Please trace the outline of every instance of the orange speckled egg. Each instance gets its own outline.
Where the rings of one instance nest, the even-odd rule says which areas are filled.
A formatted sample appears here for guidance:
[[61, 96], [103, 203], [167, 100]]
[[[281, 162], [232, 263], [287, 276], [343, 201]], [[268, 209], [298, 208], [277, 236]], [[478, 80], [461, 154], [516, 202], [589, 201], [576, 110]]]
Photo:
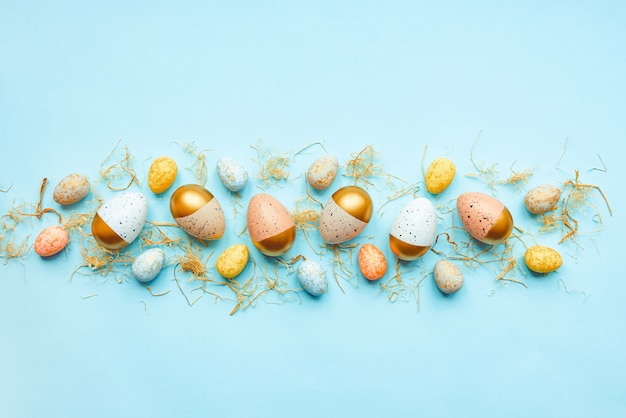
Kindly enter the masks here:
[[269, 256], [278, 256], [287, 252], [292, 246], [295, 240], [296, 231], [294, 222], [287, 209], [275, 198], [267, 194], [260, 193], [253, 196], [249, 203], [247, 213], [247, 224], [249, 233], [254, 246], [262, 253]]
[[69, 238], [67, 231], [62, 226], [50, 226], [41, 231], [41, 232], [37, 237], [34, 244], [34, 249], [37, 254], [43, 257], [48, 257], [57, 254], [65, 248], [68, 242]]
[[179, 187], [172, 195], [170, 199], [170, 211], [176, 223], [186, 232], [190, 235], [203, 240], [215, 240], [221, 238], [225, 231], [225, 218], [220, 205], [216, 198], [207, 190], [200, 185], [188, 184]]
[[458, 214], [465, 228], [473, 238], [481, 242], [492, 245], [502, 243], [511, 235], [513, 226], [513, 219], [508, 209], [498, 200], [491, 196], [476, 192], [468, 192], [460, 195], [457, 200], [457, 208]]
[[367, 191], [357, 186], [345, 186], [334, 193], [325, 205], [319, 220], [320, 233], [323, 240], [330, 244], [337, 244], [345, 242], [357, 236], [367, 225], [372, 215], [373, 209], [373, 203]]
[[387, 270], [387, 264], [385, 256], [379, 248], [372, 244], [365, 244], [361, 246], [358, 255], [358, 264], [361, 272], [365, 278], [371, 281], [377, 280], [383, 277]]

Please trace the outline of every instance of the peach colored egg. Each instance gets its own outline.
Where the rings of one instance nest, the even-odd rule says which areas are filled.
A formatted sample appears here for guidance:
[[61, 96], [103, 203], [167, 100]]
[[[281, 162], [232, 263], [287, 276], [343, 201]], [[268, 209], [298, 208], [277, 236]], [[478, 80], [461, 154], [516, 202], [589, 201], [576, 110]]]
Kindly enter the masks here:
[[264, 193], [260, 193], [253, 196], [249, 203], [247, 213], [247, 220], [248, 230], [252, 241], [255, 247], [262, 253], [269, 256], [276, 256], [281, 255], [288, 251], [292, 246], [295, 240], [295, 224], [287, 209], [276, 198]]
[[37, 254], [43, 257], [48, 257], [58, 253], [65, 248], [69, 240], [69, 236], [66, 230], [60, 226], [49, 226], [40, 232], [35, 241], [34, 245], [34, 249]]
[[473, 238], [481, 242], [488, 244], [496, 244], [503, 243], [511, 235], [513, 227], [513, 220], [509, 211], [503, 203], [491, 196], [482, 193], [474, 192], [468, 192], [460, 195], [457, 200], [457, 208], [458, 214], [465, 228]]
[[226, 225], [224, 214], [218, 201], [211, 192], [199, 185], [193, 184], [186, 184], [175, 190], [170, 199], [170, 209], [172, 216], [177, 224], [188, 234], [199, 239], [206, 240], [216, 240], [222, 237], [225, 231]]
[[382, 251], [372, 244], [365, 244], [361, 246], [358, 255], [358, 264], [361, 272], [365, 278], [371, 281], [377, 280], [384, 276], [387, 270], [387, 261]]
[[324, 207], [319, 222], [320, 233], [323, 240], [330, 244], [337, 244], [345, 242], [355, 237], [366, 227], [369, 222], [373, 212], [373, 204], [371, 198], [366, 190], [357, 186], [345, 186], [335, 192]]

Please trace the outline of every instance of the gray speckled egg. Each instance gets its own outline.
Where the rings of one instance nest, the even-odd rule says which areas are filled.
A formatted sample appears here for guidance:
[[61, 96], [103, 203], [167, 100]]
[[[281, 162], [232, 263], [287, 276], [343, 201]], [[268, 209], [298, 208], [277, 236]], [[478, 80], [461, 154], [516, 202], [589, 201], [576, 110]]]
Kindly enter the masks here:
[[136, 258], [132, 264], [131, 270], [134, 277], [139, 281], [143, 283], [146, 283], [154, 279], [160, 272], [162, 270], [165, 258], [165, 254], [163, 250], [159, 248], [153, 248], [145, 251]]
[[307, 181], [314, 189], [323, 190], [329, 187], [336, 178], [338, 171], [338, 161], [337, 157], [331, 154], [327, 154], [315, 160], [307, 171]]
[[440, 260], [435, 264], [434, 271], [434, 278], [437, 286], [440, 291], [446, 294], [453, 294], [460, 290], [464, 282], [463, 276], [459, 268], [455, 264], [448, 260]]
[[300, 264], [297, 270], [297, 275], [300, 283], [307, 292], [314, 296], [322, 295], [328, 291], [328, 286], [324, 269], [323, 268], [320, 263], [312, 260], [306, 260]]
[[248, 174], [243, 165], [231, 158], [225, 157], [218, 159], [216, 169], [217, 169], [217, 173], [221, 181], [227, 189], [233, 192], [239, 192], [245, 187], [248, 181]]

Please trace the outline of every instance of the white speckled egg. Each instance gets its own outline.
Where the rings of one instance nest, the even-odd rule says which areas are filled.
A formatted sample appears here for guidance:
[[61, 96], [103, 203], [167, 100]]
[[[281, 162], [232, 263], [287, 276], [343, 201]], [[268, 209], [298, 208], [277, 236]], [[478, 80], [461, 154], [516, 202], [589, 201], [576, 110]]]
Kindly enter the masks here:
[[218, 159], [216, 167], [218, 176], [227, 189], [233, 192], [239, 192], [245, 187], [248, 181], [248, 174], [244, 166], [237, 161], [231, 158], [224, 157], [219, 159]]
[[147, 217], [148, 207], [147, 201], [144, 195], [138, 192], [124, 192], [114, 197], [102, 205], [97, 211], [92, 222], [92, 233], [95, 239], [102, 247], [113, 250], [117, 250], [125, 247], [134, 241], [140, 233], [145, 223]]
[[314, 189], [323, 190], [329, 187], [335, 179], [338, 172], [338, 161], [337, 157], [331, 154], [327, 154], [315, 160], [307, 171], [307, 181]]
[[319, 262], [311, 260], [306, 260], [300, 264], [297, 270], [297, 276], [302, 287], [309, 293], [314, 296], [322, 295], [328, 291], [328, 286], [326, 278], [325, 271]]
[[460, 290], [464, 282], [463, 276], [457, 265], [448, 260], [440, 260], [435, 264], [434, 271], [434, 277], [436, 285], [440, 291], [446, 294], [453, 294]]
[[165, 254], [163, 250], [159, 248], [153, 248], [145, 251], [136, 258], [132, 264], [131, 271], [134, 277], [139, 281], [143, 283], [146, 283], [154, 279], [160, 272], [162, 270], [165, 258]]
[[76, 203], [84, 198], [89, 193], [90, 187], [89, 183], [86, 177], [80, 174], [73, 173], [68, 175], [59, 181], [53, 192], [53, 199], [58, 203], [62, 205], [68, 205]]
[[436, 234], [436, 227], [437, 221], [435, 209], [431, 202], [425, 198], [417, 198], [405, 205], [396, 217], [392, 225], [389, 237], [390, 247], [393, 252], [399, 259], [407, 261], [414, 260], [424, 255], [430, 248], [434, 242]]
[[330, 244], [337, 244], [345, 242], [357, 236], [368, 224], [373, 212], [373, 204], [370, 196], [365, 190], [357, 186], [345, 186], [334, 193], [325, 205], [319, 220], [320, 233], [323, 240]]

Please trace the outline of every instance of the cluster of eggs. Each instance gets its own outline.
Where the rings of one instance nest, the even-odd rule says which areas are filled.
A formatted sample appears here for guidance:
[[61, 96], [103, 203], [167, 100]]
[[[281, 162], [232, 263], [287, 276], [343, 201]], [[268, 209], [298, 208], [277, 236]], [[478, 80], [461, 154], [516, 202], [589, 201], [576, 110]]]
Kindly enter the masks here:
[[[102, 204], [93, 217], [91, 228], [95, 241], [106, 250], [119, 250], [131, 244], [140, 234], [147, 218], [148, 206], [146, 197], [141, 192], [122, 192]], [[334, 192], [323, 207], [319, 220], [319, 234], [325, 243], [332, 245], [345, 243], [359, 235], [370, 222], [373, 212], [372, 198], [364, 188], [352, 185], [342, 187]], [[295, 223], [287, 209], [277, 199], [266, 193], [257, 193], [250, 200], [247, 209], [247, 227], [253, 246], [265, 256], [274, 257], [285, 254], [293, 246], [296, 236]], [[211, 192], [198, 184], [186, 184], [177, 188], [170, 196], [170, 211], [173, 219], [184, 232], [200, 240], [217, 240], [225, 234], [226, 220], [220, 204]], [[399, 260], [409, 262], [424, 256], [436, 241], [437, 217], [435, 208], [429, 198], [417, 197], [402, 207], [392, 223], [389, 233], [389, 248]], [[513, 229], [513, 218], [505, 205], [493, 197], [482, 193], [468, 192], [457, 197], [457, 213], [468, 233], [479, 242], [490, 245], [501, 244], [509, 238]], [[216, 260], [216, 271], [226, 279], [234, 279], [246, 268], [250, 255], [246, 244], [235, 244], [223, 251]], [[316, 190], [324, 190], [330, 187], [338, 174], [338, 162], [335, 156], [328, 154], [314, 160], [306, 174], [307, 183]], [[156, 194], [163, 194], [174, 184], [177, 174], [176, 162], [168, 157], [159, 157], [152, 162], [148, 175], [149, 189]], [[83, 199], [90, 191], [89, 181], [80, 174], [70, 174], [59, 182], [54, 191], [54, 200], [61, 205], [72, 205]], [[159, 248], [151, 248], [139, 255], [132, 264], [131, 272], [138, 281], [146, 283], [158, 276], [165, 262], [165, 252]], [[433, 195], [441, 194], [453, 181], [456, 171], [454, 163], [445, 157], [432, 161], [425, 176], [426, 189]], [[373, 244], [363, 244], [358, 253], [358, 265], [363, 277], [372, 281], [380, 279], [388, 270], [384, 253]], [[324, 269], [319, 262], [304, 259], [296, 272], [303, 288], [315, 297], [328, 291]], [[248, 174], [243, 165], [231, 158], [220, 158], [216, 165], [217, 174], [224, 186], [232, 192], [242, 191], [248, 182]], [[35, 241], [35, 251], [43, 257], [49, 257], [64, 249], [70, 237], [62, 226], [52, 226], [43, 230]], [[526, 250], [525, 261], [530, 270], [540, 273], [548, 273], [560, 267], [562, 261], [557, 251], [547, 247], [535, 246]], [[554, 209], [560, 197], [560, 190], [553, 186], [539, 186], [529, 191], [525, 198], [525, 206], [532, 214], [540, 214]], [[464, 283], [460, 268], [448, 260], [439, 260], [433, 269], [436, 286], [445, 294], [456, 293]]]

